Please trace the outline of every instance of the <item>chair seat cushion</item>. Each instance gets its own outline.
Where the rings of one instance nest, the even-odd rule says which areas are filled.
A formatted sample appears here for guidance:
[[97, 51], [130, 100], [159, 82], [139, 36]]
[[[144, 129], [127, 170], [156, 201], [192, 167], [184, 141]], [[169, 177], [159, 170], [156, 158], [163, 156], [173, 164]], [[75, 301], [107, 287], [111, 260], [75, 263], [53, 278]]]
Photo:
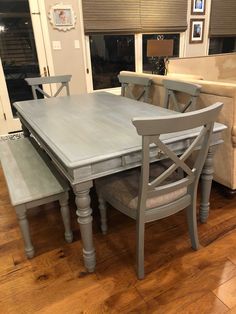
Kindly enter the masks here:
[[[131, 209], [137, 209], [138, 201], [138, 197], [139, 181], [141, 172], [141, 168], [136, 168], [138, 169], [133, 169], [99, 179], [96, 183], [97, 192], [102, 195], [106, 199], [113, 199], [118, 202]], [[153, 197], [147, 199], [146, 205], [146, 209], [150, 209], [170, 203], [178, 199], [183, 196], [187, 194], [187, 189], [188, 188], [184, 187], [179, 189], [172, 192], [167, 193], [163, 195]], [[151, 165], [150, 170], [150, 178], [154, 178], [161, 174], [165, 168], [164, 164], [160, 163], [156, 163]], [[165, 181], [164, 183], [170, 183], [181, 178], [175, 173], [172, 177]]]

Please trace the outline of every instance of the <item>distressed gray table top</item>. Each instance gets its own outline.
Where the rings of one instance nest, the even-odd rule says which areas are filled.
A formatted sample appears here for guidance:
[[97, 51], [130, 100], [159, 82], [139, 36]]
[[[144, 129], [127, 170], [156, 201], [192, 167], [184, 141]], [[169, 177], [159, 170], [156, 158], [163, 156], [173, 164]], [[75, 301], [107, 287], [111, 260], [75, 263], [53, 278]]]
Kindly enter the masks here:
[[[166, 115], [173, 114], [173, 111], [123, 97], [104, 92], [99, 92], [87, 94], [45, 99], [16, 102], [14, 105], [20, 115], [50, 148], [53, 152], [64, 164], [68, 168], [74, 168], [79, 167], [93, 163], [140, 150], [141, 146], [141, 137], [137, 135], [135, 128], [131, 122], [132, 118], [137, 117], [142, 117]], [[174, 142], [181, 139], [194, 137], [198, 131], [187, 131], [184, 132], [167, 135], [166, 141]], [[216, 124], [214, 130], [218, 132], [224, 129], [224, 125]]]

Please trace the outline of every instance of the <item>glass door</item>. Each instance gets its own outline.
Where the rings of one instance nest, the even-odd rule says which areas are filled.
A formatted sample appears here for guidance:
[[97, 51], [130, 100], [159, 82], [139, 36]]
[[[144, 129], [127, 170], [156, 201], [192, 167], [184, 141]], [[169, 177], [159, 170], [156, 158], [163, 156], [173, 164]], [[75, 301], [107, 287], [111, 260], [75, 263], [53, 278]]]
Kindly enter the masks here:
[[2, 100], [0, 97], [0, 134], [4, 134], [7, 133], [7, 125], [6, 121], [4, 117], [4, 112], [2, 104]]
[[2, 101], [3, 117], [6, 122], [5, 128], [7, 132], [16, 131], [21, 129], [13, 104], [15, 101], [19, 101], [33, 99], [31, 89], [25, 81], [25, 78], [30, 77], [42, 76], [47, 75], [47, 62], [42, 33], [40, 17], [39, 11], [37, 5], [37, 1], [21, 0], [0, 0], [0, 56], [1, 60], [0, 69], [0, 96]]

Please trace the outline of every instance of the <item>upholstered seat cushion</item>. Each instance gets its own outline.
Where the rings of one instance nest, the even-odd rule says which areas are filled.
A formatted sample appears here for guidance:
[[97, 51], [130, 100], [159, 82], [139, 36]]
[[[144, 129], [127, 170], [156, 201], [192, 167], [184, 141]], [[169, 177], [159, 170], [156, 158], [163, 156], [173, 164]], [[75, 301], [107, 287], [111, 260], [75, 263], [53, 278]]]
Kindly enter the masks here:
[[[131, 209], [137, 209], [138, 201], [138, 195], [139, 181], [141, 172], [141, 168], [137, 168], [123, 172], [113, 175], [102, 178], [96, 181], [96, 186], [98, 194], [106, 195], [105, 199], [112, 199], [117, 201], [122, 204]], [[178, 199], [183, 196], [187, 193], [187, 188], [185, 187], [163, 195], [153, 197], [147, 199], [146, 205], [146, 209], [150, 209], [170, 203]], [[158, 163], [154, 163], [150, 168], [150, 178], [154, 178], [161, 174], [165, 169], [165, 165]], [[165, 183], [170, 183], [179, 179], [179, 177], [176, 172], [171, 178], [165, 181]]]

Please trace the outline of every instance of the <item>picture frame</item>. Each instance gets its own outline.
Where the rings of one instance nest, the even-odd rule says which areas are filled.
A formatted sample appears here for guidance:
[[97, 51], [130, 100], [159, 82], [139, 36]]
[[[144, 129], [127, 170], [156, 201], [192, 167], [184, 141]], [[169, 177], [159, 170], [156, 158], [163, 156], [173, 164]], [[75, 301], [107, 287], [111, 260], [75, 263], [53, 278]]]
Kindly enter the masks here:
[[190, 22], [190, 35], [189, 42], [192, 43], [201, 43], [203, 42], [204, 32], [204, 24], [205, 20], [203, 19], [191, 19]]
[[191, 7], [191, 14], [194, 15], [204, 15], [205, 13], [206, 0], [192, 0]]
[[61, 3], [59, 4], [53, 5], [50, 9], [48, 15], [51, 25], [52, 23], [53, 28], [57, 29], [60, 31], [67, 31], [73, 28], [75, 28], [76, 18], [73, 9], [71, 5], [65, 5]]

